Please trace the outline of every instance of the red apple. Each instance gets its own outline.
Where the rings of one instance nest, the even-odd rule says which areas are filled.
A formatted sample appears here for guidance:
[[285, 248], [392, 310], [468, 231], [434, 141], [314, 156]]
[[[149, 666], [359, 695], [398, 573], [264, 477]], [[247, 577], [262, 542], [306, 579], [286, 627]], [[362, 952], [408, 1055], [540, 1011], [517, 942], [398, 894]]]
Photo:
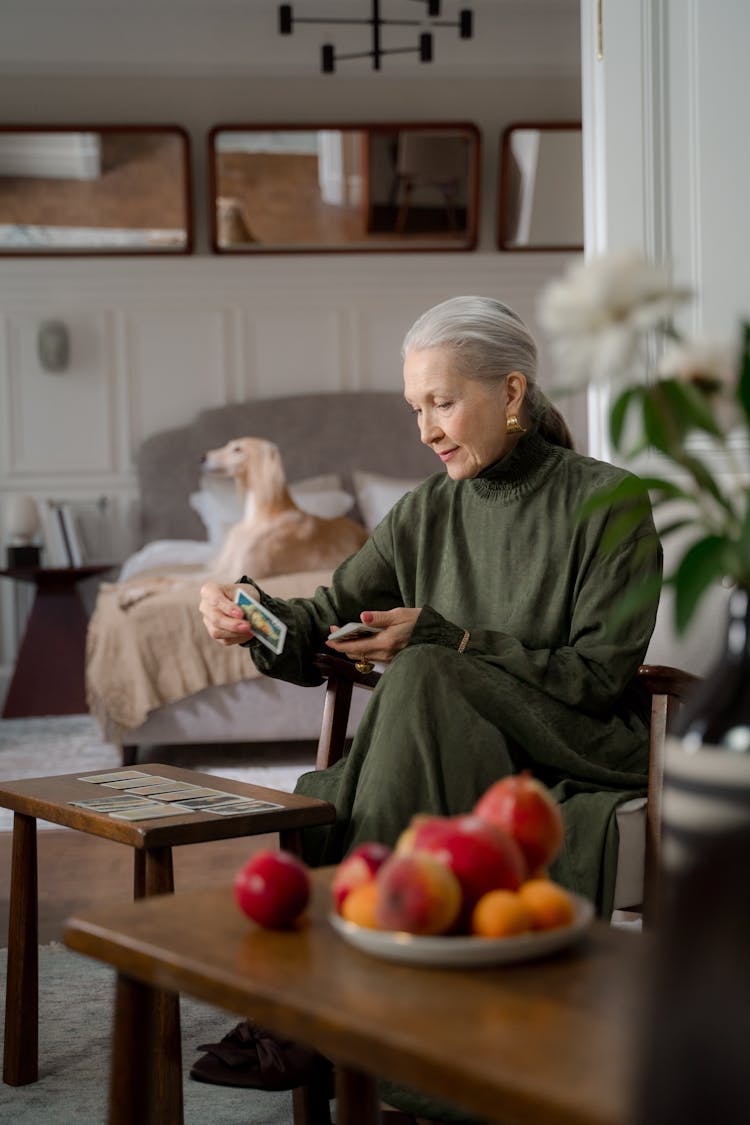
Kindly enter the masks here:
[[412, 854], [427, 852], [453, 871], [462, 887], [464, 910], [470, 911], [478, 899], [488, 891], [501, 888], [516, 890], [527, 875], [526, 865], [520, 849], [510, 835], [474, 815], [430, 818], [417, 824], [412, 841]]
[[375, 909], [375, 920], [379, 929], [400, 930], [415, 934], [430, 935], [443, 933], [450, 929], [458, 916], [462, 905], [461, 887], [455, 875], [434, 857], [426, 853], [394, 854], [381, 867], [376, 877], [378, 893]]
[[310, 894], [310, 881], [307, 867], [296, 855], [282, 849], [265, 849], [255, 854], [240, 870], [235, 877], [234, 892], [238, 906], [249, 918], [266, 928], [278, 929], [290, 927], [306, 907]]
[[493, 784], [478, 801], [474, 809], [474, 814], [488, 823], [509, 833], [518, 843], [525, 857], [530, 873], [534, 873], [548, 864], [557, 856], [562, 846], [564, 835], [564, 825], [560, 808], [545, 785], [532, 777], [530, 771], [526, 770], [519, 774], [505, 777]]
[[334, 909], [340, 913], [344, 900], [353, 889], [372, 880], [382, 864], [391, 855], [391, 849], [386, 845], [376, 842], [366, 842], [357, 846], [338, 866], [332, 884], [332, 894]]

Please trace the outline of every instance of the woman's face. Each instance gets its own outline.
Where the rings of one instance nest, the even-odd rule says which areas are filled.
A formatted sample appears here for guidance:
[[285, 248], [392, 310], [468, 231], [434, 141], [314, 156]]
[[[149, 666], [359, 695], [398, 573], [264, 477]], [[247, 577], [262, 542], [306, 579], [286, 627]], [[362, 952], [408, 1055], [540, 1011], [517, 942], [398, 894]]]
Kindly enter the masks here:
[[506, 434], [506, 416], [511, 413], [519, 413], [525, 388], [525, 379], [516, 373], [493, 385], [457, 374], [454, 354], [447, 348], [434, 347], [408, 351], [404, 363], [404, 397], [416, 414], [422, 442], [431, 447], [444, 463], [451, 478], [457, 480], [473, 478], [483, 469], [501, 459], [517, 442], [519, 436]]

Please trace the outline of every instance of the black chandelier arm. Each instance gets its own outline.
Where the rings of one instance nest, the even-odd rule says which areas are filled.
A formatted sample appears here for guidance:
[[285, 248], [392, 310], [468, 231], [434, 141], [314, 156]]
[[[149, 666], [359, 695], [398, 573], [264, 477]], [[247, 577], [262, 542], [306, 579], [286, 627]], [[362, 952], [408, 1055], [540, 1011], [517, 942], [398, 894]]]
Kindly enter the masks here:
[[462, 9], [459, 13], [459, 17], [457, 21], [437, 20], [433, 21], [431, 26], [436, 27], [455, 27], [459, 28], [460, 38], [472, 38], [473, 34], [473, 12], [469, 9]]
[[336, 54], [332, 44], [326, 44], [321, 49], [321, 71], [326, 74], [335, 73], [335, 62], [359, 58], [372, 58], [374, 69], [380, 69], [380, 60], [383, 55], [401, 53], [419, 53], [421, 62], [431, 62], [433, 57], [432, 52], [432, 37], [430, 33], [423, 33], [420, 37], [419, 45], [415, 47], [392, 48], [384, 49], [379, 48], [369, 51], [350, 53]]
[[[386, 48], [381, 47], [381, 30], [383, 26], [424, 27], [424, 20], [380, 17], [380, 0], [371, 0], [371, 18], [341, 17], [294, 17], [292, 4], [279, 4], [279, 34], [292, 34], [295, 23], [371, 26], [372, 48], [368, 51], [346, 53], [336, 55], [333, 44], [325, 44], [321, 49], [321, 66], [323, 73], [334, 73], [335, 61], [359, 58], [372, 58], [374, 69], [379, 70], [381, 58], [387, 54], [418, 53], [422, 62], [431, 62], [433, 57], [431, 31], [419, 34], [419, 45], [414, 47]], [[438, 27], [454, 27], [459, 29], [459, 38], [471, 38], [473, 34], [473, 12], [469, 9], [460, 9], [457, 21], [441, 20], [433, 18], [440, 15], [441, 0], [416, 0], [426, 5], [426, 13], [430, 20], [430, 29]]]

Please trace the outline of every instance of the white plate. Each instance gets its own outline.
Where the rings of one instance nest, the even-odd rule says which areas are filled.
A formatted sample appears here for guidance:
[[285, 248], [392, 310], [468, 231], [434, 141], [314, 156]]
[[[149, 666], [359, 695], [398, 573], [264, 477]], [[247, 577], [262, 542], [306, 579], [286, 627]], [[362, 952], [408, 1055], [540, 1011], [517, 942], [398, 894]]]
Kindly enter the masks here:
[[572, 923], [566, 927], [502, 938], [486, 938], [475, 936], [419, 936], [397, 931], [380, 931], [359, 926], [334, 913], [329, 914], [330, 923], [342, 938], [362, 951], [390, 960], [428, 966], [455, 967], [475, 967], [516, 962], [540, 957], [567, 947], [579, 939], [590, 926], [594, 916], [594, 906], [586, 899], [572, 894], [576, 913]]

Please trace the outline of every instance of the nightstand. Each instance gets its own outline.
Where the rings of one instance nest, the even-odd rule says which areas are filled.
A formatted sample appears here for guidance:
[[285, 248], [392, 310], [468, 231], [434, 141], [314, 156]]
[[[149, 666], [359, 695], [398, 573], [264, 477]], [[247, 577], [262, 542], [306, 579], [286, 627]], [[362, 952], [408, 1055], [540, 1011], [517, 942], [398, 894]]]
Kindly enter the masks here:
[[18, 654], [2, 713], [3, 718], [84, 713], [88, 711], [85, 689], [85, 656], [87, 616], [76, 585], [83, 580], [112, 570], [117, 564], [101, 563], [76, 567], [15, 567], [0, 569], [0, 576], [34, 584], [36, 588], [35, 598]]

